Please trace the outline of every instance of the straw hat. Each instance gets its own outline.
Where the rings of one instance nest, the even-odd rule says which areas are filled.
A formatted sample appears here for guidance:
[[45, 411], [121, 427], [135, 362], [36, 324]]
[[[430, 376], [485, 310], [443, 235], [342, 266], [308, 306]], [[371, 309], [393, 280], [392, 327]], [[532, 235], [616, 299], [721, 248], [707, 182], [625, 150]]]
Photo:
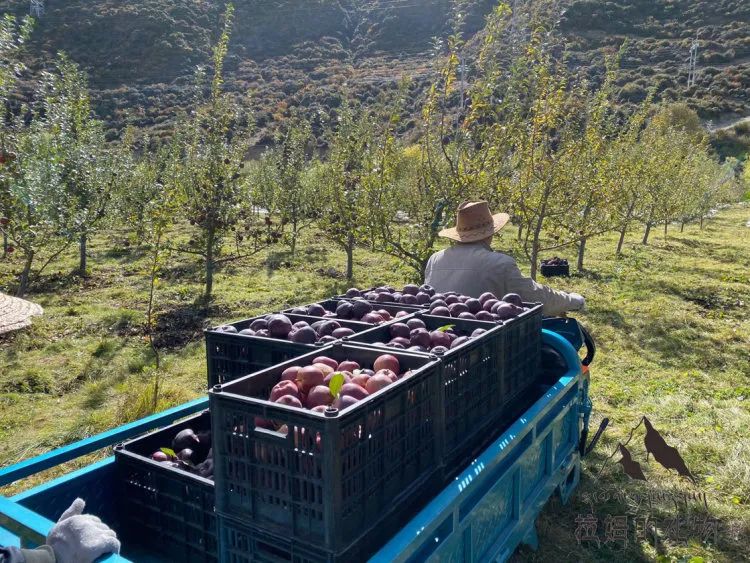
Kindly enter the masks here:
[[42, 315], [43, 311], [42, 307], [34, 303], [25, 300], [0, 293], [0, 334], [2, 334], [23, 328], [31, 324], [32, 317]]
[[479, 201], [475, 202], [465, 202], [460, 205], [457, 214], [456, 227], [443, 230], [439, 232], [439, 236], [462, 242], [475, 242], [488, 238], [502, 229], [508, 222], [510, 218], [508, 214], [504, 213], [492, 214], [486, 201]]

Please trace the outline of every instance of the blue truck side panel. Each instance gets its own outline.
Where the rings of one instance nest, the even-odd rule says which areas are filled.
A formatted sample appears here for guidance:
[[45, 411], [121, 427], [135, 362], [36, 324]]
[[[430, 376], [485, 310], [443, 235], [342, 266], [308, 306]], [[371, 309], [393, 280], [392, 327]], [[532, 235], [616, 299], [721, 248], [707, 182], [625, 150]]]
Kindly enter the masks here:
[[[374, 563], [435, 561], [444, 562], [479, 562], [508, 559], [520, 543], [536, 544], [534, 521], [551, 495], [557, 491], [565, 502], [578, 483], [580, 476], [579, 440], [581, 420], [590, 406], [579, 360], [574, 349], [561, 336], [543, 330], [544, 343], [554, 346], [566, 359], [571, 370], [560, 380], [372, 558]], [[11, 498], [0, 497], [0, 542], [31, 547], [42, 543], [55, 518], [78, 496], [87, 498], [87, 511], [101, 515], [106, 523], [115, 503], [110, 493], [114, 490], [114, 458], [110, 457], [21, 493]], [[200, 399], [0, 470], [0, 486], [25, 477], [152, 429], [163, 426], [207, 407], [206, 399]], [[144, 553], [135, 558], [139, 563], [159, 560]], [[123, 557], [108, 556], [106, 562], [128, 562]]]
[[565, 502], [580, 479], [580, 460], [578, 450], [579, 428], [581, 417], [580, 405], [584, 399], [580, 363], [572, 347], [559, 336], [545, 331], [543, 340], [563, 353], [571, 369], [557, 383], [407, 525], [371, 559], [371, 563], [436, 561], [443, 562], [463, 562], [506, 561], [521, 542], [536, 546], [535, 519], [552, 494], [557, 490]]

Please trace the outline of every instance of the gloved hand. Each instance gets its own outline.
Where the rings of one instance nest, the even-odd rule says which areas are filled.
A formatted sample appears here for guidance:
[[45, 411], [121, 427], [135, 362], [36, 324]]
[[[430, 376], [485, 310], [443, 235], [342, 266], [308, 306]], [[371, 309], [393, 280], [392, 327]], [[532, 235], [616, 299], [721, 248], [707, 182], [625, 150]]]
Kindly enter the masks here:
[[581, 311], [585, 309], [585, 298], [581, 295], [577, 293], [570, 293], [569, 295], [572, 301], [573, 306], [570, 310], [577, 311]]
[[46, 542], [54, 551], [56, 558], [56, 563], [91, 563], [101, 556], [108, 553], [120, 553], [120, 544], [115, 532], [94, 515], [82, 514], [86, 503], [78, 497], [63, 514], [48, 534]]

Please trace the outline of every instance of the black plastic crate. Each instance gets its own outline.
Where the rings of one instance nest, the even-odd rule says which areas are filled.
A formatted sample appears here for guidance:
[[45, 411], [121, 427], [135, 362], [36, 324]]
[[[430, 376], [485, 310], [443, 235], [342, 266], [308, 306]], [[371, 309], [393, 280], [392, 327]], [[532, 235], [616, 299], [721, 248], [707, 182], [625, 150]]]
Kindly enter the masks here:
[[570, 271], [568, 263], [566, 259], [563, 263], [559, 264], [549, 264], [544, 261], [540, 262], [540, 271], [543, 276], [548, 277], [561, 277], [570, 275]]
[[506, 367], [503, 376], [503, 393], [508, 401], [520, 401], [540, 381], [541, 373], [542, 321], [543, 308], [541, 304], [535, 304], [523, 303], [529, 309], [517, 317], [505, 322], [504, 327], [505, 338], [503, 363]]
[[[316, 355], [326, 355], [339, 361], [350, 359], [368, 366], [385, 351], [381, 348], [337, 343], [300, 358], [217, 387], [209, 393], [212, 420], [217, 502], [217, 513], [269, 533], [316, 546], [326, 552], [339, 553], [349, 549], [368, 531], [379, 525], [389, 509], [406, 505], [425, 494], [440, 478], [440, 438], [441, 422], [439, 361], [433, 357], [399, 351], [390, 352], [400, 360], [402, 370], [411, 369], [412, 374], [333, 416], [272, 403], [265, 400], [285, 369], [293, 365], [309, 365]], [[285, 424], [288, 430], [286, 434], [255, 426], [256, 417]]]
[[214, 512], [214, 484], [211, 480], [170, 467], [150, 459], [150, 455], [161, 447], [170, 447], [173, 437], [182, 429], [191, 428], [197, 431], [210, 431], [211, 420], [208, 410], [180, 422], [138, 438], [125, 442], [115, 448], [117, 479], [116, 503], [119, 519], [118, 532], [126, 544], [130, 538], [133, 543], [166, 556], [171, 561], [194, 563], [213, 563], [217, 561], [218, 549], [216, 519]]
[[[507, 400], [503, 379], [506, 367], [504, 363], [505, 325], [490, 322], [416, 314], [431, 331], [446, 325], [454, 325], [454, 329], [462, 335], [469, 335], [478, 328], [488, 330], [484, 334], [450, 350], [442, 356], [441, 382], [442, 402], [444, 406], [443, 463], [449, 470], [492, 441], [502, 417]], [[347, 338], [347, 341], [364, 343], [387, 342], [389, 338], [389, 326], [371, 329]]]
[[367, 561], [424, 507], [444, 486], [436, 480], [432, 489], [426, 490], [421, 496], [414, 496], [406, 502], [390, 508], [381, 516], [377, 527], [370, 530], [346, 550], [337, 552], [323, 549], [315, 543], [292, 539], [262, 530], [252, 525], [239, 522], [234, 519], [217, 515], [218, 537], [220, 538], [219, 561], [223, 563], [350, 563]]
[[[326, 344], [303, 344], [275, 338], [243, 335], [219, 331], [214, 328], [205, 331], [208, 380], [208, 388], [295, 358], [320, 348]], [[342, 327], [346, 327], [358, 332], [374, 326], [366, 323], [330, 319], [340, 323]], [[302, 320], [307, 321], [311, 324], [322, 319], [315, 317], [285, 313], [293, 323]], [[252, 322], [267, 315], [260, 316], [230, 324], [240, 331], [249, 327]]]
[[[399, 311], [403, 311], [409, 314], [419, 311], [423, 311], [424, 307], [413, 305], [405, 305], [390, 303], [379, 303], [368, 301], [375, 309], [381, 309], [389, 312], [393, 320]], [[335, 312], [337, 307], [341, 301], [352, 301], [351, 299], [341, 298], [334, 298], [316, 302], [329, 312]], [[375, 325], [369, 323], [364, 323], [360, 321], [351, 320], [347, 320], [347, 322], [362, 324], [369, 328]], [[289, 314], [296, 308], [290, 308], [282, 312], [285, 314]], [[334, 320], [340, 320], [335, 317]], [[311, 304], [303, 306], [309, 306]]]

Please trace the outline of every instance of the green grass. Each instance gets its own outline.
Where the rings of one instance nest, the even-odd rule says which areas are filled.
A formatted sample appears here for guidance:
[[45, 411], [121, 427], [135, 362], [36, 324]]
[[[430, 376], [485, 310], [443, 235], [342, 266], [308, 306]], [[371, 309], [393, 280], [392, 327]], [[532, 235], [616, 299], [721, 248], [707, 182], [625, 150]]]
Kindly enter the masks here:
[[[605, 415], [612, 423], [594, 453], [586, 460], [580, 489], [566, 507], [553, 500], [538, 522], [541, 546], [536, 553], [524, 547], [515, 557], [524, 561], [691, 561], [745, 560], [750, 526], [750, 264], [750, 206], [738, 206], [721, 212], [701, 231], [693, 224], [680, 233], [673, 227], [666, 242], [656, 235], [648, 247], [637, 244], [638, 234], [632, 233], [622, 258], [613, 259], [614, 237], [602, 237], [591, 242], [586, 273], [547, 281], [557, 287], [580, 292], [587, 297], [588, 311], [577, 316], [592, 330], [600, 348], [592, 369], [593, 429]], [[92, 243], [91, 277], [85, 280], [66, 275], [75, 266], [75, 253], [54, 264], [40, 291], [29, 296], [44, 306], [46, 314], [29, 329], [0, 339], [0, 465], [10, 464], [147, 414], [152, 406], [153, 358], [142, 331], [147, 296], [144, 253], [117, 247], [123, 233], [115, 233]], [[203, 392], [206, 376], [202, 331], [203, 327], [322, 298], [344, 290], [344, 255], [311, 231], [294, 258], [278, 248], [227, 268], [218, 275], [213, 306], [207, 311], [195, 306], [200, 290], [200, 270], [188, 258], [170, 258], [157, 298], [163, 359], [163, 386], [158, 409], [197, 397]], [[680, 538], [661, 527], [662, 540], [656, 547], [632, 537], [627, 548], [576, 544], [576, 516], [590, 512], [584, 500], [594, 493], [616, 489], [632, 495], [655, 490], [706, 491], [709, 513], [721, 523], [716, 544]], [[616, 462], [604, 463], [619, 441], [623, 443], [644, 414], [649, 417], [670, 444], [678, 448], [698, 480], [695, 488], [652, 462], [643, 464], [649, 483], [630, 482]], [[381, 282], [403, 284], [411, 274], [392, 259], [362, 250], [356, 254], [355, 281], [362, 287]], [[601, 525], [607, 515], [645, 516], [646, 511], [612, 500], [593, 504]], [[102, 452], [6, 488], [6, 495], [90, 461]], [[662, 520], [688, 514], [664, 502], [647, 513]], [[8, 287], [19, 262], [0, 262], [0, 287]], [[634, 457], [644, 462], [642, 426], [628, 445]], [[496, 246], [518, 254], [511, 232], [498, 239]]]

